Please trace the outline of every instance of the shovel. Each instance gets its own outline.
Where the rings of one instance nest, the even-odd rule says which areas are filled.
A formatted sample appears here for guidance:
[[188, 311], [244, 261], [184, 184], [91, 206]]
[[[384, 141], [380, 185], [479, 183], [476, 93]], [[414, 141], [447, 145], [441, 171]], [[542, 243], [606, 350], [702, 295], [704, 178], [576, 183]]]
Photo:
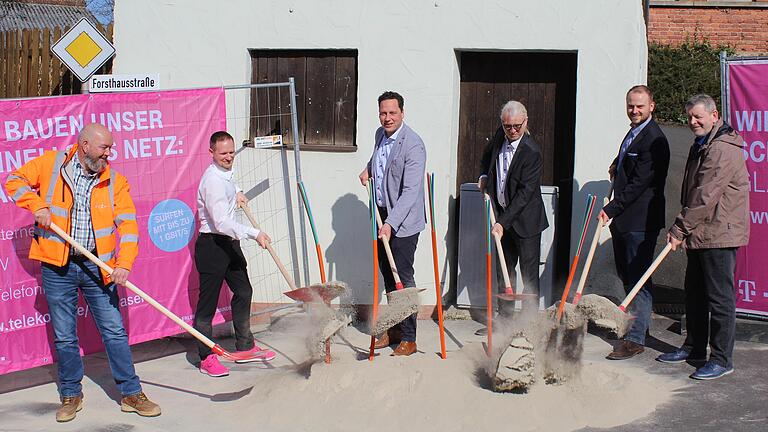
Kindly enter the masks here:
[[[230, 353], [185, 322], [128, 280], [124, 286], [136, 294], [164, 315], [173, 321], [201, 342], [207, 346], [217, 355], [232, 361], [237, 361], [254, 360], [256, 356], [247, 352], [242, 352]], [[59, 227], [51, 222], [50, 229], [67, 242], [108, 274], [112, 274], [113, 270], [111, 267], [87, 250]]]
[[[498, 298], [505, 301], [512, 301], [528, 299], [533, 299], [537, 297], [537, 295], [533, 293], [515, 293], [512, 287], [507, 267], [504, 252], [501, 243], [500, 237], [493, 235], [497, 251], [500, 266], [501, 266], [503, 278], [505, 285], [505, 292], [501, 294], [497, 294]], [[495, 226], [496, 222], [495, 213], [492, 205], [489, 205], [489, 214], [491, 222], [491, 226]], [[484, 197], [487, 202], [491, 202], [489, 195], [485, 192]]]
[[[298, 187], [310, 224], [311, 229], [315, 243], [318, 263], [320, 274], [321, 283], [325, 284], [327, 282], [326, 277], [323, 260], [321, 247], [319, 241], [310, 205], [304, 185], [302, 181], [298, 181]], [[330, 340], [326, 339], [324, 344], [325, 356], [324, 362], [327, 364], [331, 363]], [[326, 302], [327, 306], [329, 303], [327, 300]]]
[[434, 276], [435, 281], [436, 307], [437, 312], [441, 351], [441, 358], [446, 359], [445, 335], [444, 328], [444, 322], [442, 300], [442, 294], [438, 264], [438, 260], [436, 236], [434, 212], [434, 173], [428, 173], [426, 177], [428, 189], [428, 194], [427, 198], [429, 210], [431, 229], [431, 234]]
[[582, 300], [577, 307], [583, 314], [588, 319], [597, 326], [606, 329], [614, 331], [620, 338], [625, 333], [629, 326], [632, 317], [626, 313], [626, 309], [646, 282], [655, 271], [671, 250], [672, 245], [669, 242], [637, 282], [621, 304], [618, 307], [609, 300], [603, 297], [593, 294], [584, 296]]
[[572, 284], [576, 269], [577, 269], [581, 251], [591, 215], [593, 210], [596, 199], [595, 195], [589, 194], [587, 200], [586, 212], [577, 249], [575, 254], [573, 260], [562, 296], [556, 312], [556, 322], [559, 323], [562, 317], [564, 310], [566, 301]]
[[[578, 305], [584, 288], [594, 255], [598, 243], [603, 229], [610, 224], [610, 219], [607, 224], [601, 224], [596, 228], [584, 266], [580, 280], [575, 294], [573, 300], [573, 305]], [[608, 197], [604, 197], [603, 208], [607, 205], [609, 201]]]
[[[372, 334], [377, 335], [382, 333], [414, 313], [418, 312], [418, 307], [419, 293], [426, 290], [413, 287], [405, 288], [399, 276], [391, 250], [388, 238], [382, 236], [381, 240], [385, 250], [395, 283], [396, 290], [392, 292], [387, 293], [387, 298], [389, 307], [379, 316], [372, 330]], [[379, 212], [376, 206], [375, 213], [378, 228], [380, 229], [383, 225]]]
[[[347, 285], [340, 282], [334, 282], [308, 286], [308, 287], [297, 288], [293, 279], [279, 258], [269, 242], [266, 242], [266, 248], [291, 289], [290, 291], [284, 293], [289, 298], [307, 303], [322, 301], [326, 303], [339, 296], [347, 290]], [[247, 205], [240, 205], [246, 216], [255, 228], [259, 229], [259, 226]]]
[[[372, 256], [372, 285], [373, 289], [372, 298], [372, 309], [371, 322], [376, 323], [378, 318], [379, 277], [378, 262], [377, 227], [374, 210], [376, 206], [374, 194], [375, 187], [373, 178], [370, 178], [367, 187], [368, 196], [369, 214], [371, 226]], [[371, 333], [368, 361], [373, 361], [375, 354], [376, 333]]]

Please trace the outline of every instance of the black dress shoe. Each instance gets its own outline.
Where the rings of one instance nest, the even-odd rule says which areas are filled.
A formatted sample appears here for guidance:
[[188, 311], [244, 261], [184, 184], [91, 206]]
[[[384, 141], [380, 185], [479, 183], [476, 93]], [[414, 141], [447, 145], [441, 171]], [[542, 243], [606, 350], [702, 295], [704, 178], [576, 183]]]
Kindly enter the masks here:
[[478, 336], [486, 336], [488, 331], [487, 327], [483, 327], [477, 330], [476, 330], [474, 334]]
[[621, 360], [628, 359], [637, 355], [644, 352], [644, 347], [641, 345], [634, 342], [625, 340], [615, 347], [614, 349], [606, 358], [610, 360]]

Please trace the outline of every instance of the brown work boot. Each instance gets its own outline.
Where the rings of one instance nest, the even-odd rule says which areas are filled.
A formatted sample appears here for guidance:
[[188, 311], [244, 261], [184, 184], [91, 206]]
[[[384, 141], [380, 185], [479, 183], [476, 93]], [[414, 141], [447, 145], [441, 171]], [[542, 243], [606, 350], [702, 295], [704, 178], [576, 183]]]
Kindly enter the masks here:
[[409, 356], [417, 351], [417, 347], [416, 342], [401, 341], [394, 351], [391, 355], [394, 356]]
[[82, 409], [82, 405], [83, 395], [81, 394], [77, 396], [67, 397], [63, 397], [61, 400], [61, 405], [56, 412], [56, 422], [66, 422], [70, 421], [76, 417], [76, 413]]
[[641, 345], [631, 341], [624, 340], [618, 345], [614, 349], [606, 358], [610, 360], [621, 360], [628, 359], [637, 355], [644, 352], [644, 347]]
[[137, 394], [123, 397], [121, 401], [121, 411], [126, 412], [135, 412], [141, 416], [150, 417], [160, 416], [161, 412], [160, 406], [149, 400], [143, 392]]

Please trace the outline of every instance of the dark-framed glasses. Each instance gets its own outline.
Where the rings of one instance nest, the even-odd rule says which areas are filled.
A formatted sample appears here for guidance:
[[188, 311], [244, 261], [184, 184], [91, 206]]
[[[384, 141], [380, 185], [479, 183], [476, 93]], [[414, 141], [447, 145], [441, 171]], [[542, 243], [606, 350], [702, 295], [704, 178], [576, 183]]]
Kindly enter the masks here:
[[518, 124], [508, 124], [502, 123], [502, 128], [503, 126], [504, 130], [509, 131], [513, 130], [520, 131], [526, 123], [527, 122], [527, 118], [520, 123]]

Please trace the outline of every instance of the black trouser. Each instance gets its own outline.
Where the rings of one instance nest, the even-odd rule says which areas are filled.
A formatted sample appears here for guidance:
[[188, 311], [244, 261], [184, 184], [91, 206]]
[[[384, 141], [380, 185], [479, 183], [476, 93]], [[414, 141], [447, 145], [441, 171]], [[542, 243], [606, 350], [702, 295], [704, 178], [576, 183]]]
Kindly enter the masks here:
[[[415, 287], [414, 272], [413, 268], [415, 253], [418, 241], [419, 233], [406, 237], [396, 237], [394, 231], [389, 240], [390, 247], [399, 276], [404, 287]], [[391, 292], [396, 289], [395, 282], [386, 253], [381, 240], [378, 240], [378, 252], [379, 268], [384, 279], [386, 292]], [[416, 342], [417, 313], [414, 313], [392, 328], [394, 330], [400, 329], [403, 341], [412, 342]], [[379, 211], [383, 222], [385, 221], [388, 214], [386, 208], [379, 207]]]
[[732, 357], [735, 333], [735, 305], [734, 276], [737, 248], [717, 248], [709, 249], [687, 250], [688, 261], [685, 278], [686, 316], [686, 327], [687, 335], [683, 348], [691, 352], [690, 358], [705, 358], [708, 342], [711, 349], [710, 360], [724, 367], [732, 367]]
[[[536, 300], [525, 300], [523, 308], [536, 310], [538, 305], [539, 284], [540, 250], [541, 234], [526, 238], [520, 238], [512, 228], [504, 231], [501, 241], [511, 285], [514, 291], [517, 278], [515, 268], [519, 260], [521, 274], [523, 282], [523, 292], [537, 295]], [[499, 313], [503, 315], [510, 315], [514, 310], [514, 302], [498, 301]], [[497, 268], [498, 292], [504, 294], [505, 288], [500, 264]]]
[[[201, 233], [198, 238], [195, 245], [195, 263], [200, 276], [199, 298], [196, 309], [194, 321], [194, 327], [208, 338], [212, 338], [212, 321], [215, 314], [222, 284], [225, 279], [233, 295], [231, 302], [231, 313], [236, 339], [235, 346], [238, 351], [245, 351], [254, 347], [253, 335], [250, 330], [250, 310], [252, 295], [252, 287], [249, 281], [246, 268], [247, 263], [238, 241], [224, 235]], [[198, 341], [198, 350], [202, 361], [212, 353], [211, 349], [202, 343]]]

